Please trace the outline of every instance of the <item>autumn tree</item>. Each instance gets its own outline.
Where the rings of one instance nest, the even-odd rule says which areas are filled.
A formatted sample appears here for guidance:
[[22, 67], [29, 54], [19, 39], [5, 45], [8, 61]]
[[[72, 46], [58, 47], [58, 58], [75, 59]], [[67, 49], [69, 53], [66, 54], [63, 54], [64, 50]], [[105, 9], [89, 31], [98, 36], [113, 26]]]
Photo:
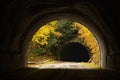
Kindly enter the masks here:
[[77, 22], [72, 21], [68, 20], [56, 20], [58, 21], [53, 21], [48, 23], [40, 28], [35, 34], [33, 37], [31, 43], [30, 41], [30, 45], [28, 49], [28, 52], [29, 56], [28, 54], [29, 59], [33, 59], [33, 56], [41, 56], [43, 54], [47, 54], [57, 56], [58, 52], [60, 47], [66, 43], [70, 42], [71, 40], [76, 41], [81, 43], [87, 48], [91, 55], [91, 62], [98, 64], [99, 62], [99, 48], [96, 40], [94, 36], [90, 30], [83, 25]]
[[45, 53], [49, 54], [53, 54], [55, 55], [59, 52], [57, 52], [58, 50], [62, 45], [70, 40], [71, 37], [72, 39], [75, 35], [75, 30], [73, 28], [73, 21], [67, 20], [59, 20], [57, 21], [53, 21], [41, 27], [35, 34], [32, 39], [32, 43], [34, 44], [38, 43], [37, 44], [36, 46], [40, 45], [39, 46], [39, 48], [37, 48], [35, 47], [31, 52], [36, 53], [34, 54], [40, 55]]
[[77, 27], [78, 31], [78, 38], [81, 40], [82, 44], [86, 46], [89, 50], [91, 54], [91, 57], [90, 62], [92, 62], [96, 64], [99, 64], [99, 49], [96, 38], [95, 37], [90, 30], [83, 25], [77, 22], [74, 22], [74, 26]]

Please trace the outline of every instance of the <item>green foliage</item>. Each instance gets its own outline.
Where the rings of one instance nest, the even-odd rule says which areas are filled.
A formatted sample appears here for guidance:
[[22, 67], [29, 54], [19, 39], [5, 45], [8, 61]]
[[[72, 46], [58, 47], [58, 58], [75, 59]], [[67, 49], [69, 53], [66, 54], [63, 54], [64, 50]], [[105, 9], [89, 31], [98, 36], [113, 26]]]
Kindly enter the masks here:
[[53, 21], [43, 26], [37, 31], [33, 37], [32, 41], [32, 45], [29, 46], [33, 46], [34, 43], [34, 47], [31, 52], [36, 55], [41, 55], [45, 53], [50, 54], [57, 54], [59, 47], [60, 47], [65, 43], [71, 39], [69, 38], [73, 38], [76, 34], [75, 35], [75, 31], [72, 25], [73, 25], [73, 21], [67, 20], [60, 20], [56, 21]]
[[73, 21], [67, 20], [61, 20], [59, 21], [58, 21], [57, 25], [58, 29], [57, 27], [56, 31], [60, 32], [63, 36], [59, 38], [58, 42], [59, 46], [60, 46], [67, 42], [72, 38], [74, 38], [75, 34], [76, 36], [75, 31], [73, 27]]
[[92, 54], [92, 59], [91, 57], [92, 61], [91, 62], [95, 63], [99, 63], [99, 57], [98, 52], [99, 54], [99, 49], [97, 43], [97, 42], [93, 34], [83, 25], [79, 23], [73, 21], [67, 20], [56, 20], [58, 21], [53, 21], [48, 23], [40, 28], [35, 34], [33, 37], [31, 42], [30, 43], [28, 50], [28, 60], [32, 60], [33, 59], [37, 56], [43, 55], [44, 54], [57, 56], [57, 54], [59, 50], [60, 47], [66, 43], [71, 41], [73, 39], [79, 40], [77, 41], [80, 42], [87, 47], [91, 54]]

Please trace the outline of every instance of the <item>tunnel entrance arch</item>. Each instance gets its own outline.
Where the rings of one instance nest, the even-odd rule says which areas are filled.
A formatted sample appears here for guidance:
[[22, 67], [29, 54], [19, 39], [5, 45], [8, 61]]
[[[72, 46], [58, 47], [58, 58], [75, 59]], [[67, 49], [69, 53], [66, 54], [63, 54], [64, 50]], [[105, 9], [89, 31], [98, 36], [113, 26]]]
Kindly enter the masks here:
[[88, 62], [90, 58], [90, 54], [86, 47], [81, 44], [82, 43], [75, 42], [71, 42], [66, 44], [61, 48], [60, 52], [59, 56], [60, 54], [60, 59], [61, 61], [65, 61], [78, 62]]
[[[57, 59], [54, 59], [59, 61], [58, 58], [60, 56], [62, 61], [67, 61], [82, 62], [86, 62], [93, 63], [99, 65], [99, 47], [97, 41], [91, 31], [85, 26], [80, 23], [73, 21], [65, 19], [63, 19], [58, 20], [52, 21], [41, 27], [35, 34], [32, 39], [30, 43], [30, 45], [28, 49], [28, 62], [36, 62], [43, 61], [43, 59], [42, 57], [46, 58], [46, 59], [51, 61], [51, 58], [53, 62], [54, 58], [56, 58]], [[61, 53], [59, 53], [59, 48], [60, 50], [61, 46], [65, 46], [63, 45], [67, 43], [70, 42], [71, 44], [63, 48]], [[69, 49], [71, 47], [74, 49], [70, 49], [71, 52], [69, 52]], [[34, 45], [35, 48], [34, 49], [32, 45]], [[65, 49], [68, 48], [68, 50]], [[80, 44], [75, 44], [78, 43]], [[38, 52], [33, 52], [36, 51]], [[44, 56], [46, 55], [47, 57]], [[32, 46], [32, 50], [31, 48]], [[88, 53], [89, 51], [89, 55]], [[70, 59], [71, 57], [71, 61]], [[82, 45], [83, 44], [85, 45]], [[89, 49], [86, 49], [87, 48]], [[89, 56], [90, 55], [92, 56]]]
[[[55, 14], [44, 18], [37, 23], [34, 28], [36, 29], [31, 28], [33, 29], [30, 30], [33, 30], [28, 34], [31, 35], [27, 38], [29, 38], [29, 41], [33, 36], [34, 34], [33, 33], [35, 33], [40, 27], [41, 26], [42, 26], [47, 23], [54, 20], [58, 20], [63, 19], [76, 21], [85, 25], [86, 25], [87, 28], [93, 33], [96, 38], [96, 39], [98, 42], [98, 44], [100, 49], [99, 58], [100, 56], [99, 61], [99, 65], [102, 67], [106, 66], [105, 65], [105, 59], [106, 61], [105, 57], [106, 53], [106, 49], [104, 41], [101, 34], [100, 35], [99, 29], [97, 29], [96, 25], [93, 24], [89, 21], [85, 19], [83, 19], [85, 18], [74, 14], [65, 13], [61, 13], [59, 14]], [[32, 32], [32, 35], [31, 33]]]
[[106, 64], [106, 52], [107, 52], [105, 43], [103, 33], [105, 33], [103, 29], [104, 25], [101, 23], [101, 19], [94, 17], [96, 16], [91, 15], [91, 19], [89, 13], [88, 16], [86, 12], [86, 15], [83, 11], [83, 14], [81, 10], [81, 12], [76, 12], [74, 11], [72, 12], [68, 10], [69, 11], [64, 12], [66, 11], [58, 11], [54, 12], [54, 11], [49, 14], [48, 14], [49, 12], [47, 12], [47, 14], [37, 16], [38, 17], [34, 19], [33, 23], [31, 23], [30, 28], [27, 32], [29, 33], [26, 35], [26, 39], [24, 40], [23, 49], [23, 55], [26, 54], [25, 57], [25, 65], [26, 63], [26, 56], [27, 56], [26, 52], [28, 45], [34, 34], [38, 29], [47, 23], [52, 21], [55, 20], [60, 20], [62, 19], [75, 21], [80, 23], [84, 25], [93, 33], [95, 37], [98, 42], [99, 47], [100, 51], [99, 56], [100, 54], [99, 62], [100, 66], [104, 68]]

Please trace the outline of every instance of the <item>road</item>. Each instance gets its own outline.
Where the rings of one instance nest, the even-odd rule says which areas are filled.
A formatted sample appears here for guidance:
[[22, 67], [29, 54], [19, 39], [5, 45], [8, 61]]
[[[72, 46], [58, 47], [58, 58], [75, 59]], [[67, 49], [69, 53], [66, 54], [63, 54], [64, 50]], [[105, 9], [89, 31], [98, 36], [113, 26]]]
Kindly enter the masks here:
[[[61, 68], [70, 69], [93, 69], [98, 68], [100, 67], [96, 65], [91, 63], [86, 63], [74, 62], [70, 62], [56, 61], [58, 62], [53, 62], [46, 64], [37, 63], [32, 65], [31, 67], [37, 68], [40, 69], [57, 69]], [[92, 66], [91, 67], [91, 65], [92, 65]], [[96, 68], [96, 66], [97, 66], [97, 67]]]
[[119, 72], [109, 70], [101, 69], [97, 69], [91, 68], [87, 66], [87, 67], [82, 64], [78, 63], [70, 62], [55, 62], [55, 63], [47, 65], [48, 64], [46, 64], [42, 66], [38, 66], [35, 68], [27, 68], [29, 67], [19, 69], [14, 71], [3, 74], [0, 75], [0, 80], [120, 80]]
[[44, 69], [28, 68], [22, 68], [24, 69], [19, 69], [12, 72], [7, 73], [0, 76], [0, 80], [120, 80], [120, 76], [119, 76], [120, 74], [116, 72], [108, 70], [100, 69]]

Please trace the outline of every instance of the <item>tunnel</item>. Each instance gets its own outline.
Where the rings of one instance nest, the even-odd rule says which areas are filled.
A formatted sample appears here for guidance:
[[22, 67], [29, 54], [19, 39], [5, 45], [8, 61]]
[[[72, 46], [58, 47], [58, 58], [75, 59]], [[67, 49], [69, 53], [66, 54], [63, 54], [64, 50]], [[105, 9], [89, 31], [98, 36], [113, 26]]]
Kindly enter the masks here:
[[[47, 80], [71, 80], [69, 79], [78, 80], [82, 80], [80, 79], [87, 80], [102, 80], [106, 79], [111, 80], [120, 80], [120, 77], [116, 73], [120, 74], [120, 40], [118, 37], [120, 36], [119, 25], [120, 20], [118, 11], [119, 9], [119, 1], [103, 0], [104, 1], [98, 0], [50, 0], [1, 0], [0, 5], [0, 11], [1, 9], [0, 18], [1, 21], [0, 26], [0, 75], [0, 80], [40, 80], [38, 79]], [[72, 20], [76, 21], [85, 25], [92, 31], [96, 38], [98, 42], [98, 44], [100, 48], [100, 65], [102, 69], [98, 70], [66, 70], [62, 69], [58, 70], [41, 70], [37, 69], [29, 68], [26, 67], [27, 61], [27, 51], [28, 45], [34, 34], [40, 27], [49, 22], [54, 20], [58, 20], [60, 19], [65, 19]], [[84, 60], [81, 57], [82, 53], [75, 53], [75, 57], [77, 61], [88, 61], [89, 57], [87, 53], [84, 54], [87, 55]], [[70, 60], [74, 61], [74, 58], [71, 58], [74, 55], [71, 53]], [[75, 50], [76, 48], [73, 49], [77, 52], [81, 52], [79, 50]], [[63, 50], [63, 52], [67, 58], [68, 52], [66, 55]], [[80, 56], [78, 60], [77, 55]], [[3, 78], [7, 78], [8, 79], [3, 79]], [[72, 47], [68, 47], [66, 48], [70, 48]], [[70, 52], [68, 50], [64, 50]], [[70, 75], [65, 75], [68, 74]]]
[[86, 47], [79, 43], [75, 42], [70, 42], [72, 43], [66, 43], [68, 44], [64, 45], [60, 51], [60, 59], [61, 61], [65, 61], [78, 62], [88, 62], [88, 61], [90, 57], [89, 54], [90, 56], [90, 54], [87, 49]]

